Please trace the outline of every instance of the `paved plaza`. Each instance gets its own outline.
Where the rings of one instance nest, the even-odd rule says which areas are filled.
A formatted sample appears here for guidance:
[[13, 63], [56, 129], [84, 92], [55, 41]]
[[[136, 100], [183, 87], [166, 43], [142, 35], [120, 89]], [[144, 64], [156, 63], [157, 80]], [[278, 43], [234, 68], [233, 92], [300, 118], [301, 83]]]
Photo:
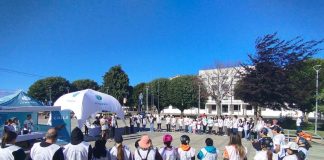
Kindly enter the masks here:
[[[173, 141], [173, 146], [178, 147], [180, 146], [180, 140], [179, 140], [181, 135], [185, 134], [189, 135], [189, 136], [191, 140], [190, 145], [194, 148], [196, 149], [196, 155], [200, 149], [205, 146], [205, 139], [209, 137], [213, 139], [214, 141], [214, 145], [220, 152], [220, 156], [219, 154], [218, 158], [222, 158], [222, 154], [224, 150], [224, 147], [228, 144], [229, 140], [229, 138], [225, 136], [221, 136], [211, 135], [205, 134], [201, 135], [185, 133], [175, 132], [170, 132], [168, 133], [172, 135], [174, 140]], [[159, 148], [163, 147], [162, 136], [168, 132], [154, 132], [152, 133], [148, 131], [144, 132], [139, 132], [135, 134], [126, 135], [122, 136], [124, 137], [124, 142], [122, 142], [126, 145], [133, 151], [135, 150], [135, 146], [134, 145], [136, 140], [140, 138], [142, 134], [148, 134], [152, 140], [154, 146]], [[309, 154], [309, 160], [323, 160], [324, 158], [324, 145], [321, 145], [313, 143], [313, 147], [310, 149]], [[246, 141], [245, 139], [242, 139], [242, 144], [246, 147], [248, 148], [248, 159], [253, 159], [253, 158], [255, 154], [255, 150], [252, 146], [250, 141]], [[114, 142], [107, 142], [106, 147], [111, 148], [114, 144]], [[120, 128], [117, 130], [117, 134], [122, 134], [124, 129]], [[125, 125], [122, 121], [118, 120], [118, 124], [122, 127]], [[94, 146], [94, 141], [90, 141], [91, 145]], [[162, 124], [162, 129], [166, 127]]]

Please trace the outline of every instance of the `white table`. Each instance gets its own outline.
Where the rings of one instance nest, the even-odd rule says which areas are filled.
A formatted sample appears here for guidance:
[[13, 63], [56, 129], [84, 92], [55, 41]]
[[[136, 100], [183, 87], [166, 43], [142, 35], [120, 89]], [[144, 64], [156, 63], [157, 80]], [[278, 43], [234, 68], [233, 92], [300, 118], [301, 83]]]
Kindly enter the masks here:
[[102, 127], [98, 126], [93, 128], [88, 128], [89, 130], [89, 136], [94, 137], [98, 136], [98, 134], [99, 136], [101, 132], [101, 128]]

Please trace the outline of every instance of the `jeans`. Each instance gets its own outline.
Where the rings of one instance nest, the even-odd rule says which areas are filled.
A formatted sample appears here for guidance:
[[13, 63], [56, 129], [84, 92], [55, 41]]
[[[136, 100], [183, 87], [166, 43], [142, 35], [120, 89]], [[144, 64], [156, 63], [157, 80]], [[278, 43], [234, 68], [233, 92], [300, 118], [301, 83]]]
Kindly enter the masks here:
[[150, 132], [154, 132], [154, 123], [150, 123]]
[[161, 131], [161, 123], [158, 123], [157, 126], [157, 130], [160, 131]]
[[145, 131], [146, 125], [147, 124], [144, 125], [143, 123], [142, 127], [142, 131]]
[[238, 128], [233, 128], [232, 131], [233, 134], [237, 134], [238, 132]]
[[244, 137], [247, 141], [248, 139], [248, 130], [244, 130]]
[[134, 125], [130, 125], [130, 133], [133, 134], [134, 132]]
[[188, 132], [188, 125], [185, 125], [185, 132]]
[[190, 126], [188, 126], [188, 132], [191, 133], [192, 133], [192, 127]]
[[140, 127], [140, 123], [137, 123], [137, 132], [140, 132], [141, 131]]
[[171, 124], [166, 124], [167, 130], [167, 132], [171, 132], [171, 130], [170, 127], [171, 129]]

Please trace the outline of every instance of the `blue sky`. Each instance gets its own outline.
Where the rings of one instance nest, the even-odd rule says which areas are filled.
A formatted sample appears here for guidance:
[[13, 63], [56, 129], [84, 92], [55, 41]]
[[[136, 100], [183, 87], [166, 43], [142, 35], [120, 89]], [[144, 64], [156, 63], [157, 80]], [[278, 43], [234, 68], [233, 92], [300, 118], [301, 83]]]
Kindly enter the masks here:
[[[171, 77], [184, 74], [197, 74], [199, 69], [203, 69], [211, 66], [217, 61], [226, 62], [243, 62], [247, 60], [247, 53], [253, 53], [255, 39], [259, 36], [269, 33], [278, 32], [280, 37], [284, 39], [290, 39], [300, 35], [307, 40], [324, 38], [324, 1], [307, 0], [303, 1], [281, 1], [277, 0], [267, 1], [207, 1], [145, 0], [106, 0], [84, 1], [35, 1], [1, 0], [0, 5], [0, 67], [43, 76], [61, 76], [71, 81], [88, 78], [96, 81], [101, 84], [104, 73], [112, 66], [120, 64], [129, 76], [131, 85], [135, 85], [141, 82], [147, 82], [160, 77]], [[0, 90], [28, 89], [31, 84], [40, 78], [18, 74], [5, 72], [0, 70]], [[315, 57], [324, 58], [323, 51]]]

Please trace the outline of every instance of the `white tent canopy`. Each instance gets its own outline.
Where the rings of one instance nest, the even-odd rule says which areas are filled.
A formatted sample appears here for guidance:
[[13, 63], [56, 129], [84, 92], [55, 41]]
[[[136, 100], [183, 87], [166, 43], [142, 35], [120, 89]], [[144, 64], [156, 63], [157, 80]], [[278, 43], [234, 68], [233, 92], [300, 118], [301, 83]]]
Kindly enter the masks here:
[[74, 112], [78, 120], [78, 124], [80, 128], [84, 124], [86, 120], [89, 116], [90, 116], [94, 117], [96, 113], [103, 111], [108, 111], [116, 113], [118, 117], [124, 119], [124, 113], [122, 108], [118, 100], [111, 96], [91, 89], [85, 89], [87, 90], [83, 90], [66, 94], [60, 97], [54, 104], [54, 106], [61, 106], [61, 110], [70, 110]]

